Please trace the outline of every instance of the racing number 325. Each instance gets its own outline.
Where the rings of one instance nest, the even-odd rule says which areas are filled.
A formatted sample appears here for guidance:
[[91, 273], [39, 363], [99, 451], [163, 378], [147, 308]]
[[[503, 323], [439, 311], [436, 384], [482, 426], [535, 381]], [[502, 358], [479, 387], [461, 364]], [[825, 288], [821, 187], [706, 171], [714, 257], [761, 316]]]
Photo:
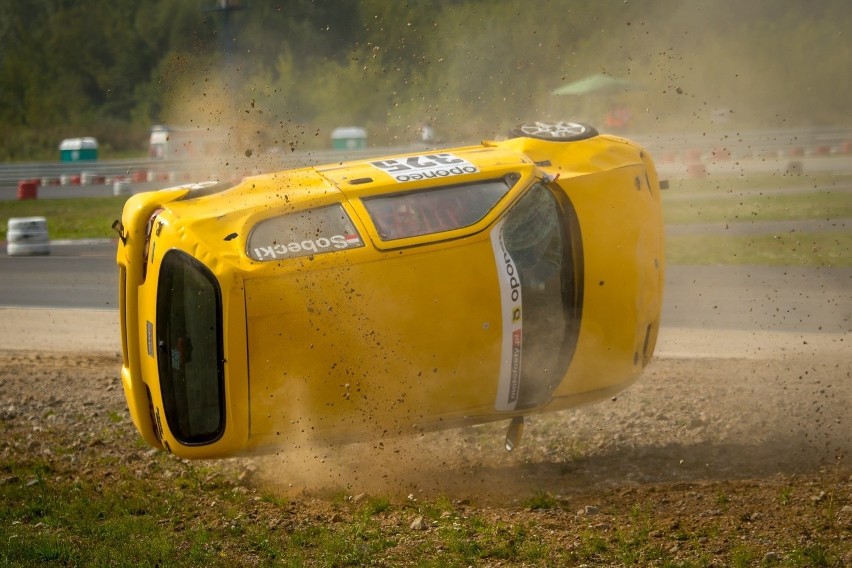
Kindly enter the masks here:
[[459, 164], [466, 163], [466, 161], [449, 153], [433, 154], [416, 156], [400, 159], [386, 160], [370, 162], [372, 165], [389, 173], [407, 172], [434, 168], [440, 166], [451, 166]]

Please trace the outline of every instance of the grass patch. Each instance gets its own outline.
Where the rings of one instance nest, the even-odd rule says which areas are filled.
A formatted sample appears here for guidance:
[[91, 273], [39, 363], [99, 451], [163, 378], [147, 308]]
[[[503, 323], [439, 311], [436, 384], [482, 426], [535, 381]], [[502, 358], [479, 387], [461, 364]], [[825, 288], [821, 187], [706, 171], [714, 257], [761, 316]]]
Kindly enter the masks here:
[[773, 265], [823, 267], [852, 267], [852, 232], [830, 232], [828, 233], [787, 233], [776, 235], [742, 236], [688, 235], [667, 238], [666, 247], [667, 262], [672, 264], [727, 265]]
[[[179, 516], [170, 516], [170, 508], [175, 505], [174, 495], [165, 495], [142, 483], [137, 487], [123, 485], [100, 486], [88, 482], [60, 483], [38, 476], [31, 482], [4, 485], [2, 495], [5, 508], [0, 536], [4, 545], [0, 551], [0, 564], [22, 566], [52, 563], [67, 565], [102, 565], [125, 566], [175, 562], [179, 564], [211, 559], [205, 555], [195, 555], [181, 547], [181, 540], [168, 539], [164, 530], [182, 522]], [[197, 531], [192, 529], [184, 535], [194, 541]]]
[[848, 187], [852, 182], [852, 175], [817, 174], [813, 175], [784, 175], [759, 174], [744, 176], [716, 176], [704, 178], [683, 178], [670, 180], [670, 189], [663, 195], [677, 195], [685, 192], [692, 193], [699, 193], [706, 192], [722, 196], [731, 192], [758, 192], [778, 190], [821, 188], [837, 188]]
[[[336, 503], [291, 502], [239, 485], [204, 465], [179, 462], [165, 454], [155, 456], [140, 475], [122, 464], [121, 455], [95, 457], [93, 452], [85, 456], [85, 470], [21, 456], [0, 460], [0, 566], [270, 566], [386, 566], [457, 567], [488, 565], [563, 566], [573, 565], [752, 566], [760, 563], [767, 550], [784, 550], [784, 566], [835, 566], [840, 560], [844, 543], [836, 538], [792, 542], [783, 535], [757, 533], [741, 541], [741, 528], [698, 515], [695, 511], [736, 507], [725, 488], [717, 489], [715, 500], [683, 517], [681, 506], [657, 504], [658, 490], [652, 487], [593, 516], [578, 516], [559, 507], [531, 509], [487, 509], [455, 504], [444, 498], [419, 502], [395, 502], [383, 496], [370, 496], [358, 502], [349, 499]], [[816, 522], [822, 511], [810, 504], [784, 518], [797, 525]], [[415, 530], [408, 526], [415, 515], [430, 517], [427, 530]], [[693, 495], [688, 487], [670, 499], [676, 504]], [[779, 488], [766, 488], [771, 501]], [[812, 479], [794, 481], [813, 488]], [[16, 444], [24, 433], [12, 434]], [[745, 509], [738, 508], [732, 514], [739, 517]], [[174, 467], [180, 463], [180, 473], [175, 478]]]
[[51, 239], [109, 238], [117, 236], [111, 228], [113, 221], [120, 218], [126, 197], [85, 198], [9, 201], [0, 201], [0, 240], [5, 240], [9, 218], [39, 216], [46, 217], [48, 221], [48, 234]]
[[792, 492], [792, 488], [788, 486], [787, 487], [783, 487], [779, 493], [778, 499], [778, 503], [783, 506], [789, 506], [791, 502]]
[[779, 194], [764, 193], [745, 197], [741, 195], [720, 195], [712, 199], [676, 200], [664, 201], [664, 216], [666, 224], [676, 224], [720, 222], [770, 221], [779, 220], [852, 218], [852, 192], [827, 190], [807, 193]]
[[485, 522], [480, 518], [466, 519], [464, 523], [457, 522], [453, 525], [439, 527], [438, 532], [442, 539], [442, 548], [461, 560], [460, 565], [478, 565], [483, 562], [504, 561], [512, 563], [535, 562], [554, 554], [552, 548], [545, 545], [525, 523], [508, 523], [499, 521], [495, 523]]
[[532, 510], [545, 510], [552, 509], [558, 506], [558, 502], [556, 498], [548, 492], [543, 490], [537, 490], [528, 498], [524, 502], [525, 506]]
[[[282, 565], [300, 566], [312, 559], [320, 565], [335, 566], [372, 565], [381, 553], [393, 544], [393, 540], [383, 535], [380, 524], [363, 514], [333, 524], [318, 522], [297, 526], [288, 531], [271, 529], [270, 519], [281, 519], [282, 513], [279, 506], [263, 503], [246, 491], [235, 491], [233, 485], [164, 483], [157, 479], [136, 479], [119, 467], [107, 478], [73, 480], [43, 464], [0, 464], [7, 474], [14, 469], [15, 478], [0, 485], [0, 498], [4, 504], [0, 517], [0, 566], [66, 565], [71, 566], [196, 566]], [[384, 503], [372, 503], [371, 512], [385, 507]]]

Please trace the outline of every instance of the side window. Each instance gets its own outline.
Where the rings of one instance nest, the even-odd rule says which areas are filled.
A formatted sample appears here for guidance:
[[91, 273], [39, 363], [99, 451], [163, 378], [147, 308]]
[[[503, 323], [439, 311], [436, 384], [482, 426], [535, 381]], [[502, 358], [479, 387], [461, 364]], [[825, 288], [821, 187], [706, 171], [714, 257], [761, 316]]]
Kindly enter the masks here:
[[518, 174], [510, 174], [501, 179], [465, 184], [365, 198], [363, 203], [371, 218], [381, 239], [385, 241], [443, 232], [468, 226], [482, 219], [519, 179]]
[[252, 229], [247, 242], [247, 253], [250, 258], [257, 261], [270, 261], [314, 255], [365, 246], [347, 213], [339, 203], [329, 206], [292, 213], [261, 221]]
[[[512, 335], [503, 348], [512, 352], [512, 364], [501, 379], [506, 387], [499, 390], [495, 407], [504, 410], [530, 408], [546, 403], [566, 374], [577, 341], [582, 303], [582, 254], [579, 227], [573, 207], [561, 191], [551, 191], [546, 185], [538, 183], [510, 210], [501, 226], [500, 235], [504, 267], [511, 265], [507, 282], [520, 284], [520, 296], [507, 294], [504, 301], [512, 303], [512, 317], [503, 333]], [[504, 329], [508, 323], [504, 315]], [[517, 275], [517, 281], [510, 279]]]

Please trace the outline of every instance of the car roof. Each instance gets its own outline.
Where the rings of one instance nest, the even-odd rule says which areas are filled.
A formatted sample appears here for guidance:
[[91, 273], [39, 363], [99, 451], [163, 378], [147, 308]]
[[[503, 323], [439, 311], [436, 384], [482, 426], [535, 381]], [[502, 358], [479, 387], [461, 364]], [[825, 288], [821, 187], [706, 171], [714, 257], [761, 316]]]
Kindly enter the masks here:
[[531, 166], [533, 162], [525, 155], [513, 149], [483, 143], [481, 145], [433, 151], [429, 150], [314, 167], [312, 169], [326, 178], [349, 198], [362, 198], [367, 196], [463, 183], [467, 180], [501, 176], [522, 166]]
[[[195, 208], [202, 204], [208, 215], [221, 215], [259, 208], [282, 208], [296, 210], [324, 205], [341, 199], [348, 200], [412, 190], [451, 185], [500, 177], [507, 173], [535, 167], [531, 159], [518, 150], [491, 143], [433, 151], [416, 152], [349, 161], [336, 164], [313, 166], [246, 177], [228, 190], [197, 199]], [[380, 165], [391, 164], [418, 164], [414, 171], [427, 174], [436, 173], [433, 177], [401, 182]], [[436, 158], [440, 160], [461, 160], [448, 164], [448, 169], [459, 164], [472, 166], [476, 171], [449, 172], [442, 176], [441, 166], [421, 167]]]

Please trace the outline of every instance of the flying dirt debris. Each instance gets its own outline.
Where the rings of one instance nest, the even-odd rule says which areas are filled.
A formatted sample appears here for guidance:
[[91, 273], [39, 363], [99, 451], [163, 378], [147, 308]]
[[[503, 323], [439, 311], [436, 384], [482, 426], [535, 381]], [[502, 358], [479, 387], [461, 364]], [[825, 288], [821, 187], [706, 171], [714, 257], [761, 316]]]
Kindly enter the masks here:
[[507, 450], [520, 443], [524, 415], [561, 410], [613, 396], [636, 379], [652, 357], [658, 331], [664, 277], [663, 230], [659, 180], [648, 153], [625, 139], [602, 135], [583, 123], [520, 124], [506, 141], [300, 169], [245, 178], [235, 184], [201, 183], [132, 196], [117, 224], [123, 354], [122, 381], [134, 424], [148, 443], [187, 458], [224, 457], [316, 441], [366, 440], [508, 419]]

